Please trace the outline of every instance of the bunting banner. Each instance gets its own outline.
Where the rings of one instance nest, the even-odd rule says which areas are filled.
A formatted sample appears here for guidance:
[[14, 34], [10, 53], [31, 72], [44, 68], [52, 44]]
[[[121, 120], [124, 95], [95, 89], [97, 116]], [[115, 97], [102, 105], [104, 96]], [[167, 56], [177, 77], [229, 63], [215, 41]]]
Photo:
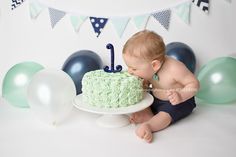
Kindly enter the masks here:
[[[38, 0], [30, 0], [29, 5], [29, 12], [31, 19], [36, 19], [45, 8], [47, 8], [49, 14], [52, 30], [65, 15], [69, 15], [71, 24], [75, 32], [79, 32], [82, 24], [88, 19], [91, 24], [91, 26], [95, 33], [97, 38], [99, 37], [109, 20], [109, 22], [113, 25], [114, 29], [119, 37], [121, 38], [130, 20], [133, 22], [137, 29], [146, 29], [149, 20], [151, 16], [165, 29], [168, 30], [170, 25], [172, 13], [176, 14], [184, 23], [189, 24], [190, 22], [190, 12], [191, 4], [193, 4], [200, 8], [204, 12], [208, 13], [209, 9], [209, 0], [183, 0], [174, 6], [160, 10], [157, 10], [153, 12], [130, 16], [110, 17], [99, 17], [88, 15], [84, 15], [77, 13], [76, 14], [60, 10], [47, 6], [43, 4]], [[26, 0], [12, 0], [11, 8], [14, 9], [23, 3]], [[224, 0], [230, 2], [232, 0]]]
[[192, 2], [196, 5], [202, 9], [200, 10], [202, 10], [207, 13], [208, 13], [209, 8], [208, 10], [209, 6], [209, 0], [192, 0]]
[[143, 14], [145, 15], [141, 15], [133, 17], [132, 19], [134, 23], [137, 28], [138, 29], [142, 29], [146, 28], [147, 22], [150, 16], [149, 14]]
[[55, 9], [51, 8], [48, 8], [49, 10], [50, 19], [51, 23], [51, 27], [54, 28], [55, 26], [66, 14], [65, 12]]
[[179, 18], [187, 24], [191, 23], [190, 22], [190, 8], [191, 2], [186, 2], [186, 3], [178, 5], [179, 6], [174, 7], [174, 8], [173, 10], [176, 15], [180, 17]]
[[93, 27], [95, 33], [98, 38], [99, 36], [106, 24], [108, 20], [107, 18], [92, 17], [88, 17], [90, 18], [90, 21]]
[[110, 18], [110, 20], [114, 27], [119, 37], [120, 37], [122, 36], [125, 29], [130, 19], [131, 18], [120, 17], [122, 18], [117, 17], [115, 18]]
[[151, 15], [164, 27], [167, 31], [169, 28], [170, 18], [171, 14], [171, 10], [169, 9], [167, 10], [166, 10], [154, 13]]
[[24, 1], [25, 0], [12, 0], [11, 7], [12, 10], [16, 8], [21, 5]]
[[87, 16], [82, 16], [84, 15], [78, 16], [71, 15], [70, 17], [71, 23], [75, 31], [78, 32], [81, 26], [87, 18]]
[[29, 7], [31, 19], [36, 19], [40, 13], [44, 10], [45, 7], [39, 3], [35, 1], [36, 2], [31, 2], [29, 3]]

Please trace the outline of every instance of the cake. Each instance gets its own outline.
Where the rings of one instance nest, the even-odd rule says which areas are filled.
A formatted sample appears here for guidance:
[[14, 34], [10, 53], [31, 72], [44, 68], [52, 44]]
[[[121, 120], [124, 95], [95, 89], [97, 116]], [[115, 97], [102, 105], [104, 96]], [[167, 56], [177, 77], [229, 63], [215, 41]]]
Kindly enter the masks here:
[[131, 75], [127, 72], [108, 73], [102, 70], [94, 70], [96, 71], [91, 71], [86, 73], [83, 77], [82, 82], [82, 92], [83, 100], [87, 103], [92, 106], [95, 106], [101, 108], [114, 108], [125, 107], [133, 105], [137, 103], [142, 100], [143, 96], [143, 91], [142, 84], [143, 80], [135, 76]]

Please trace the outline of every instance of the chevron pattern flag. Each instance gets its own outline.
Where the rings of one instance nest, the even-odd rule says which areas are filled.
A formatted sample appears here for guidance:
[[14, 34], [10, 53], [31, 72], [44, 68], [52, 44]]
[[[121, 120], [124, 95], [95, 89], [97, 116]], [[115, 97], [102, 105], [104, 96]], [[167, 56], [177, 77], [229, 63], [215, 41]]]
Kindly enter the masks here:
[[24, 2], [24, 0], [12, 0], [11, 7], [12, 10], [16, 8]]
[[64, 17], [66, 13], [62, 11], [56, 9], [50, 8], [48, 8], [49, 10], [50, 19], [51, 23], [51, 27], [54, 28], [57, 23]]
[[209, 0], [192, 0], [192, 2], [196, 5], [202, 9], [200, 10], [202, 10], [207, 13], [208, 13], [209, 7]]
[[90, 19], [90, 21], [92, 25], [97, 37], [99, 37], [99, 36], [106, 24], [108, 20], [108, 18], [101, 18], [93, 17], [89, 17]]
[[152, 15], [163, 27], [164, 25], [164, 27], [167, 31], [169, 28], [170, 19], [171, 15], [171, 10], [169, 9], [167, 10], [166, 10], [159, 12], [153, 13]]

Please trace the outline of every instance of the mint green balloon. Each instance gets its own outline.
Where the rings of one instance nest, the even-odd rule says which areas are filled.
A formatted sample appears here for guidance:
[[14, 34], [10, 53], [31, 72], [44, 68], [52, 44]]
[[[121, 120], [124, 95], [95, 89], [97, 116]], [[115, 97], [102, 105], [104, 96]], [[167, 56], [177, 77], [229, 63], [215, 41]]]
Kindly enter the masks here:
[[200, 82], [200, 89], [196, 96], [201, 99], [208, 103], [221, 104], [230, 103], [236, 101], [236, 59], [231, 57], [222, 57], [211, 61], [201, 68], [200, 71], [198, 75], [198, 79]]
[[5, 99], [11, 104], [18, 107], [25, 107], [23, 108], [29, 107], [27, 100], [27, 89], [28, 85], [32, 78], [35, 73], [43, 69], [43, 66], [37, 63], [33, 62], [23, 62], [15, 65], [7, 72], [4, 78], [2, 88], [2, 94]]

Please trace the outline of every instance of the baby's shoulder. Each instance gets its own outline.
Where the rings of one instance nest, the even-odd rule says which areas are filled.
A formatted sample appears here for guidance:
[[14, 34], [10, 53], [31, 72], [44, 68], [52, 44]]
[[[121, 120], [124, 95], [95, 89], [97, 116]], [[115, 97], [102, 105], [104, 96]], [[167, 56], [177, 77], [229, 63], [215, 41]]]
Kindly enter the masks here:
[[166, 57], [165, 64], [166, 69], [168, 69], [172, 71], [172, 70], [176, 71], [181, 70], [186, 68], [184, 64], [181, 62], [175, 59], [170, 57]]
[[185, 67], [185, 65], [181, 62], [175, 59], [170, 57], [166, 57], [165, 64], [167, 65], [164, 65], [168, 68], [176, 68]]

